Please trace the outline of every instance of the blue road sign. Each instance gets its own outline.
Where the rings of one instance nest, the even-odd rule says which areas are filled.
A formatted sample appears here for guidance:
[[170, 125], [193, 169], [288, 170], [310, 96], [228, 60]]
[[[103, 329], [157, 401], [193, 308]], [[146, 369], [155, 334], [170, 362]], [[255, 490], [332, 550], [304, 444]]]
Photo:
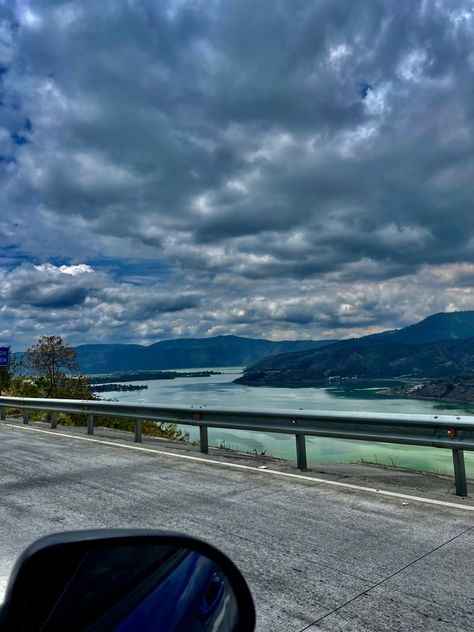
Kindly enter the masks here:
[[0, 367], [3, 366], [9, 366], [10, 352], [10, 348], [8, 347], [0, 347]]

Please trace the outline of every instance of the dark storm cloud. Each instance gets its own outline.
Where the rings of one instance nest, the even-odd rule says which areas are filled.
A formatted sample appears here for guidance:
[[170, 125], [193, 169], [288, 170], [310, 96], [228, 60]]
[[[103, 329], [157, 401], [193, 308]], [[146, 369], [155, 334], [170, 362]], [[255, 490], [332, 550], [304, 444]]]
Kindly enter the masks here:
[[20, 288], [14, 292], [8, 297], [10, 305], [28, 305], [37, 307], [54, 308], [59, 309], [81, 304], [85, 301], [88, 292], [83, 288], [59, 288], [53, 285], [40, 287], [30, 285]]
[[145, 288], [122, 284], [114, 287], [110, 287], [101, 292], [99, 297], [101, 301], [111, 304], [123, 306], [126, 310], [126, 319], [145, 321], [157, 315], [163, 315], [190, 309], [198, 306], [201, 299], [196, 293], [175, 294], [169, 291], [169, 287], [165, 292], [156, 287], [152, 287], [149, 282]]
[[[114, 330], [122, 337], [136, 340], [167, 336], [234, 332], [255, 335], [331, 335], [336, 328], [346, 334], [367, 328], [402, 325], [433, 310], [474, 307], [468, 286], [474, 255], [474, 11], [470, 0], [339, 1], [185, 0], [164, 1], [117, 0], [89, 3], [18, 0], [0, 14], [0, 183], [1, 189], [0, 234], [10, 253], [43, 264], [58, 256], [74, 264], [94, 261], [93, 273], [59, 275], [37, 287], [26, 285], [3, 291], [6, 308], [29, 304], [46, 318], [47, 310], [80, 306], [81, 315], [71, 333], [95, 321], [99, 338]], [[136, 273], [136, 260], [157, 262], [164, 274]], [[133, 275], [109, 266], [108, 261], [134, 259]], [[456, 265], [465, 266], [458, 282], [451, 272]], [[128, 311], [120, 297], [131, 297]]]
[[90, 293], [94, 291], [98, 284], [98, 278], [88, 266], [67, 266], [57, 267], [50, 265], [40, 265], [24, 264], [10, 272], [4, 272], [1, 276], [1, 284], [0, 297], [7, 306], [27, 306], [58, 309], [68, 308], [82, 304]]

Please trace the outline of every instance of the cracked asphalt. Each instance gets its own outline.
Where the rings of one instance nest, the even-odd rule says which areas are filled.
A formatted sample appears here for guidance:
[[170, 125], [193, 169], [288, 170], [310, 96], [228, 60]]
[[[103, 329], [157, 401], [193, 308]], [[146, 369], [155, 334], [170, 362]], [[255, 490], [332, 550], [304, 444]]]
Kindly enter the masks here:
[[[135, 527], [176, 530], [203, 538], [228, 554], [242, 570], [255, 598], [259, 631], [284, 632], [353, 630], [441, 631], [474, 629], [474, 512], [460, 507], [436, 505], [275, 475], [248, 469], [230, 468], [219, 462], [209, 463], [172, 456], [173, 445], [162, 455], [163, 443], [150, 443], [152, 451], [138, 451], [99, 442], [79, 441], [71, 430], [69, 436], [55, 435], [0, 423], [0, 589], [4, 588], [14, 561], [27, 544], [45, 534], [64, 530], [101, 527]], [[422, 495], [413, 476], [414, 487], [403, 492]], [[232, 461], [231, 454], [211, 458]], [[450, 494], [444, 499], [455, 503], [460, 500]], [[116, 434], [113, 441], [128, 443]], [[388, 486], [392, 474], [384, 474]]]

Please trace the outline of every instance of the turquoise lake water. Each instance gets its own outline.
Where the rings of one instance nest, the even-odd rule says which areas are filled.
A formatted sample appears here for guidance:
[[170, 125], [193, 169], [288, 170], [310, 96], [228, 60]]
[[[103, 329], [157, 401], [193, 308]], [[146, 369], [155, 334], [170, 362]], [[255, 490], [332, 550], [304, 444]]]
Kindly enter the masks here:
[[[325, 388], [306, 388], [294, 389], [286, 388], [252, 387], [232, 383], [242, 372], [241, 367], [229, 368], [213, 368], [223, 374], [204, 378], [178, 378], [174, 380], [138, 381], [148, 386], [147, 390], [127, 392], [104, 392], [99, 394], [104, 398], [130, 402], [170, 405], [185, 405], [260, 408], [280, 408], [312, 410], [349, 411], [432, 414], [474, 415], [474, 406], [454, 404], [444, 404], [434, 401], [401, 399], [380, 394], [379, 388], [394, 385], [390, 382], [356, 382], [343, 387], [336, 385]], [[453, 473], [451, 450], [336, 439], [306, 437], [308, 464], [335, 462], [359, 462], [363, 460], [400, 467], [449, 474]], [[210, 445], [223, 446], [253, 453], [257, 452], [288, 459], [296, 459], [294, 437], [273, 433], [263, 433], [215, 429], [209, 429]], [[469, 478], [474, 478], [474, 453], [465, 452], [466, 467]], [[189, 433], [191, 441], [198, 439], [198, 428], [180, 426]]]

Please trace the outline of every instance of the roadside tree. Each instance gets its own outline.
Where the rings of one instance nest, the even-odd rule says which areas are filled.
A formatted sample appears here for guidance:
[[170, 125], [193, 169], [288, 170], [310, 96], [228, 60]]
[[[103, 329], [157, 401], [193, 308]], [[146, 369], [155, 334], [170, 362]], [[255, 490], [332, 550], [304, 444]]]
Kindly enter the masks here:
[[62, 337], [53, 335], [54, 336], [41, 336], [37, 344], [31, 347], [25, 352], [24, 359], [24, 365], [38, 377], [38, 385], [43, 387], [45, 397], [53, 398], [61, 395], [65, 396], [65, 391], [70, 392], [73, 388], [76, 379], [67, 374], [66, 372], [72, 373], [78, 371], [79, 367], [76, 350], [64, 343]]

